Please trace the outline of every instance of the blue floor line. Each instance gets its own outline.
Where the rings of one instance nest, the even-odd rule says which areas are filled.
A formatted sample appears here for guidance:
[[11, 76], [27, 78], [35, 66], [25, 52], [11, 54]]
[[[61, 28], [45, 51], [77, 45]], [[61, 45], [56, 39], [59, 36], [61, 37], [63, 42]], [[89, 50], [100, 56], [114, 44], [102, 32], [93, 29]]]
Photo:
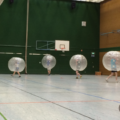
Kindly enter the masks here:
[[94, 97], [106, 100], [116, 102], [116, 103], [120, 103], [120, 102], [112, 100], [105, 98], [93, 95], [92, 95], [85, 93], [80, 92], [69, 89], [62, 88], [55, 86], [51, 85], [38, 82], [37, 82], [27, 79], [28, 81], [41, 84], [54, 87], [55, 88], [62, 89], [73, 92], [78, 93], [85, 95]]
[[[17, 84], [12, 82], [12, 85], [13, 84], [23, 87], [25, 85]], [[6, 80], [7, 79], [1, 78], [2, 80]], [[7, 81], [10, 83], [11, 83], [11, 82]]]
[[[39, 84], [37, 83], [44, 85], [56, 88], [66, 90], [72, 92], [78, 93], [89, 96], [98, 98], [106, 100], [115, 102], [116, 103], [120, 103], [120, 102], [112, 100], [98, 96], [93, 95], [81, 92], [72, 90], [70, 89], [61, 88], [56, 86], [51, 85], [38, 82], [33, 81], [28, 79], [24, 79], [30, 82], [36, 83]], [[20, 84], [12, 83], [17, 85], [23, 87], [23, 85], [18, 85]], [[1, 78], [4, 80], [7, 80], [5, 79]], [[9, 81], [9, 83], [10, 83], [10, 82]]]

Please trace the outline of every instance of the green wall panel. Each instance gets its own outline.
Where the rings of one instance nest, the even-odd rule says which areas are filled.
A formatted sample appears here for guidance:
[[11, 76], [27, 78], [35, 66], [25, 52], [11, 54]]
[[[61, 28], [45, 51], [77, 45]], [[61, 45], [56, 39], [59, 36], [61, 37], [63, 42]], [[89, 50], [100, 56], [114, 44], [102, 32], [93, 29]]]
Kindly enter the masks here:
[[[3, 4], [0, 7], [0, 52], [5, 52], [5, 54], [0, 54], [0, 73], [11, 73], [8, 68], [8, 62], [11, 57], [20, 57], [24, 59], [25, 55], [25, 47], [26, 31], [26, 9], [27, 4], [26, 0], [14, 0], [14, 3], [10, 5], [8, 0], [4, 0]], [[6, 52], [11, 52], [14, 54], [6, 54]], [[22, 53], [22, 55], [18, 55], [15, 53]], [[24, 72], [25, 71], [21, 72], [24, 73]], [[19, 48], [18, 46], [19, 44]]]
[[102, 48], [101, 47], [100, 52], [104, 52], [113, 51], [120, 51], [120, 47], [112, 47], [108, 48]]
[[[52, 74], [75, 74], [75, 72], [71, 69], [69, 65], [69, 61], [72, 56], [76, 54], [82, 54], [86, 57], [88, 61], [88, 65], [86, 69], [80, 73], [85, 74], [93, 74], [99, 70], [99, 14], [100, 16], [99, 9], [99, 4], [93, 3], [80, 2], [76, 2], [76, 8], [72, 10], [71, 7], [71, 2], [67, 1], [41, 0], [30, 0], [29, 13], [29, 17], [28, 40], [28, 52], [28, 56], [27, 57], [28, 61], [27, 65], [29, 74], [46, 74], [47, 70], [43, 68], [40, 63], [44, 55], [42, 54], [50, 54], [56, 57], [57, 62], [56, 66], [52, 70]], [[0, 52], [11, 52], [15, 53], [11, 55], [5, 54], [0, 54], [2, 59], [0, 63], [1, 68], [0, 73], [10, 73], [7, 66], [7, 62], [11, 57], [16, 56], [22, 57], [24, 60], [25, 56], [25, 45], [26, 23], [26, 13], [27, 7], [26, 9], [27, 0], [17, 0], [11, 5], [9, 5], [7, 0], [5, 0], [0, 9]], [[70, 40], [70, 51], [64, 53], [56, 51], [40, 51], [36, 50], [36, 40], [43, 40], [54, 41], [57, 40]], [[87, 21], [87, 27], [81, 27], [81, 21]], [[95, 52], [95, 58], [91, 58], [91, 52]], [[40, 55], [29, 55], [29, 53], [40, 53]], [[10, 47], [2, 45], [14, 45]], [[17, 55], [18, 52], [22, 53], [22, 55]], [[81, 53], [81, 49], [83, 50]], [[20, 45], [18, 46], [15, 45]]]
[[9, 4], [9, 1], [8, 0], [4, 0], [3, 4], [0, 7], [0, 44], [15, 45], [25, 45], [25, 38], [26, 32], [25, 34], [26, 28], [26, 0], [15, 0], [13, 4]]

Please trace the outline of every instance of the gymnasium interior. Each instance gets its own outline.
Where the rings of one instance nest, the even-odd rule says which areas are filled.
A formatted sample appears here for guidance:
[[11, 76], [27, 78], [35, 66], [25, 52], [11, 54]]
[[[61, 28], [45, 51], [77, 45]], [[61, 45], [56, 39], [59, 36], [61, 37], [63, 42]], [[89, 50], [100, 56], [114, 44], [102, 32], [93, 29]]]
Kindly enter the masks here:
[[[0, 0], [0, 120], [120, 120], [120, 93], [119, 95], [120, 87], [120, 39], [120, 0]], [[117, 67], [116, 74], [112, 76], [107, 80], [108, 76], [111, 75], [112, 70], [107, 68], [107, 67], [111, 68], [110, 62], [105, 59], [109, 52], [113, 52], [110, 55], [115, 52], [117, 53], [116, 65]], [[85, 61], [81, 62], [79, 71], [75, 68], [77, 62], [74, 60], [74, 55], [83, 56]], [[45, 67], [51, 62], [45, 62], [44, 60], [46, 56], [52, 56], [51, 68]], [[15, 59], [23, 61], [19, 63], [19, 69], [16, 70]], [[18, 72], [15, 75], [14, 72]]]

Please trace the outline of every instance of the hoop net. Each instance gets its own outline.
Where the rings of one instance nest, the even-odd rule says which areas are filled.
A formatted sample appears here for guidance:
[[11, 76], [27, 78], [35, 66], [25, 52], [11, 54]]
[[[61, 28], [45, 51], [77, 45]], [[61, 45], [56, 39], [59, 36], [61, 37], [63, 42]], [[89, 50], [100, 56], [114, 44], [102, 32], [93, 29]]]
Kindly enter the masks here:
[[60, 44], [60, 48], [62, 51], [63, 53], [65, 50], [65, 44]]
[[61, 48], [62, 52], [65, 52], [65, 48]]

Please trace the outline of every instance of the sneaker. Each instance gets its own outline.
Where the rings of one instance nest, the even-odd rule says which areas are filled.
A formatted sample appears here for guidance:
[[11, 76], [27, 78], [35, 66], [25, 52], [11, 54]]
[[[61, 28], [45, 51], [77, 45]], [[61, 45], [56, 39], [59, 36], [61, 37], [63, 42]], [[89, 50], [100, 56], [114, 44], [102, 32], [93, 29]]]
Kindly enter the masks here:
[[20, 75], [19, 77], [21, 77]]
[[82, 78], [82, 75], [79, 77]]
[[106, 82], [108, 82], [108, 79], [106, 77]]
[[75, 78], [78, 79], [78, 77]]

